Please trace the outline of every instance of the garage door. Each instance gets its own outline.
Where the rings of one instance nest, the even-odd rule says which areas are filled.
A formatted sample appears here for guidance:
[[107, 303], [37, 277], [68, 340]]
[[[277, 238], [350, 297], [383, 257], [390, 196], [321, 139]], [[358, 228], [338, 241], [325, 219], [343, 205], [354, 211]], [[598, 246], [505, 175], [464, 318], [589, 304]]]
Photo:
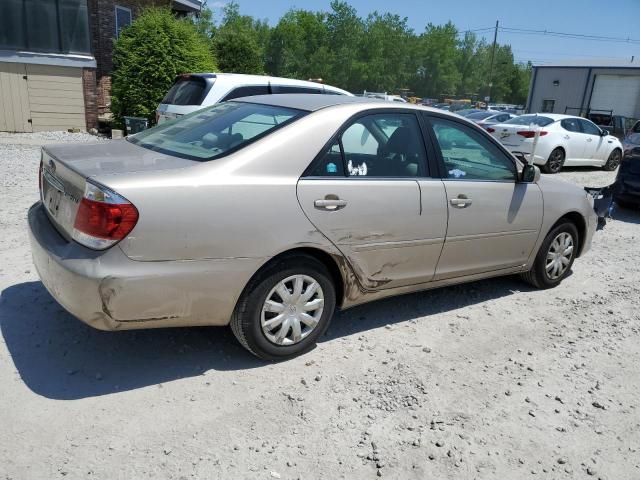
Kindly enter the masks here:
[[614, 114], [630, 117], [636, 117], [640, 100], [640, 76], [622, 75], [597, 75], [590, 104], [591, 109], [613, 110]]
[[65, 130], [72, 128], [86, 129], [81, 68], [11, 63], [0, 63], [0, 114], [0, 131], [15, 131], [19, 132]]

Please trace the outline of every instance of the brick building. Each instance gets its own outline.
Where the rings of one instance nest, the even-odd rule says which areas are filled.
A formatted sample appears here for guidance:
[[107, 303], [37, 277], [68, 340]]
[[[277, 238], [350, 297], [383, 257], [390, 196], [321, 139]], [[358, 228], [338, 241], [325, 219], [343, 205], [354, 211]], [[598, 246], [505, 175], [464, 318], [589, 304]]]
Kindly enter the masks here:
[[0, 131], [27, 132], [49, 130], [65, 130], [71, 128], [89, 129], [97, 126], [98, 116], [107, 112], [110, 104], [110, 75], [112, 68], [112, 43], [122, 28], [130, 24], [144, 7], [169, 5], [178, 15], [199, 12], [203, 0], [42, 0], [35, 2], [28, 0], [0, 0]]

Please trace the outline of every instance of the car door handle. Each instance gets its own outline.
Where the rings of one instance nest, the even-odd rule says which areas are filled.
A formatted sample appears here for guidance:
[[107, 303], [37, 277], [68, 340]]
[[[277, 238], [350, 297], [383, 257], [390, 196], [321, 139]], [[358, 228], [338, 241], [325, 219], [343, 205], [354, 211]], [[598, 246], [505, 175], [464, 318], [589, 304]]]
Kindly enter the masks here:
[[464, 195], [460, 195], [456, 198], [454, 198], [450, 199], [450, 203], [453, 207], [458, 208], [465, 208], [471, 205], [472, 204], [472, 200]]
[[347, 201], [337, 198], [326, 198], [324, 199], [319, 199], [314, 201], [314, 207], [317, 209], [332, 211], [338, 210], [343, 208], [347, 206]]
[[588, 138], [587, 141], [588, 142], [592, 142], [593, 139], [592, 138]]
[[564, 135], [564, 137], [563, 138], [567, 140], [571, 139], [570, 138], [570, 136], [568, 135]]

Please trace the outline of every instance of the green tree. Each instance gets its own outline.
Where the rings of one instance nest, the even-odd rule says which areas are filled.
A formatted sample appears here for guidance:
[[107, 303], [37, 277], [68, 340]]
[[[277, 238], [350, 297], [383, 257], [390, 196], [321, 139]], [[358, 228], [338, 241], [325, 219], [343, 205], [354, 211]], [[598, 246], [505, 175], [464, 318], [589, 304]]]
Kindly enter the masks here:
[[374, 13], [368, 16], [364, 24], [364, 35], [360, 46], [359, 65], [361, 65], [362, 78], [358, 79], [361, 88], [373, 91], [395, 91], [399, 88], [406, 87], [415, 65], [413, 56], [411, 39], [414, 35], [412, 30], [407, 26], [407, 18], [402, 18], [397, 15]]
[[267, 71], [273, 75], [300, 79], [317, 78], [329, 79], [331, 73], [330, 67], [332, 60], [328, 45], [328, 30], [325, 23], [326, 15], [303, 10], [290, 10], [280, 20], [271, 33], [267, 50]]
[[118, 121], [123, 116], [139, 116], [148, 118], [150, 122], [155, 122], [155, 111], [158, 105], [171, 86], [176, 76], [181, 73], [197, 71], [211, 71], [215, 69], [215, 61], [207, 43], [191, 21], [174, 17], [168, 9], [150, 8], [143, 11], [130, 26], [124, 29], [114, 44], [113, 57], [114, 68], [112, 76], [112, 100], [111, 109]]
[[264, 72], [264, 52], [268, 37], [269, 27], [263, 22], [255, 21], [252, 17], [240, 14], [238, 2], [233, 1], [225, 6], [222, 24], [216, 30], [213, 36], [213, 50], [216, 56], [220, 69], [225, 72], [252, 74], [260, 74]]
[[433, 97], [437, 97], [444, 94], [455, 94], [462, 77], [456, 61], [458, 56], [457, 28], [449, 21], [446, 25], [439, 26], [428, 24], [423, 34], [418, 38], [417, 51], [417, 57], [419, 64], [413, 83], [414, 91], [418, 94]]
[[359, 49], [364, 37], [364, 23], [357, 14], [356, 10], [345, 1], [333, 0], [330, 5], [331, 11], [327, 14], [326, 21], [328, 32], [328, 49], [331, 54], [331, 61], [329, 81], [338, 86], [354, 92], [361, 91], [364, 87], [362, 79], [362, 67], [358, 61]]

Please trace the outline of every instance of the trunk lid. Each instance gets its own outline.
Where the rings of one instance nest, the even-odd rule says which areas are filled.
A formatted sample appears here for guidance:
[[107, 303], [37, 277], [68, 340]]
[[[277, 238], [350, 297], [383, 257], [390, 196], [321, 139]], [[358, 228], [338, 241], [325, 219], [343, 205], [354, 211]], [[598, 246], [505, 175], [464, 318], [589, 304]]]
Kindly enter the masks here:
[[500, 124], [490, 126], [494, 131], [490, 133], [506, 147], [511, 150], [522, 146], [526, 138], [516, 133], [519, 131], [528, 130], [527, 126], [520, 125]]
[[104, 185], [104, 177], [126, 175], [138, 172], [184, 168], [200, 162], [169, 156], [134, 145], [126, 140], [97, 144], [69, 144], [46, 146], [42, 148], [41, 191], [41, 200], [51, 221], [61, 235], [69, 241], [72, 235], [76, 216], [80, 202], [83, 198], [87, 179], [99, 174]]

